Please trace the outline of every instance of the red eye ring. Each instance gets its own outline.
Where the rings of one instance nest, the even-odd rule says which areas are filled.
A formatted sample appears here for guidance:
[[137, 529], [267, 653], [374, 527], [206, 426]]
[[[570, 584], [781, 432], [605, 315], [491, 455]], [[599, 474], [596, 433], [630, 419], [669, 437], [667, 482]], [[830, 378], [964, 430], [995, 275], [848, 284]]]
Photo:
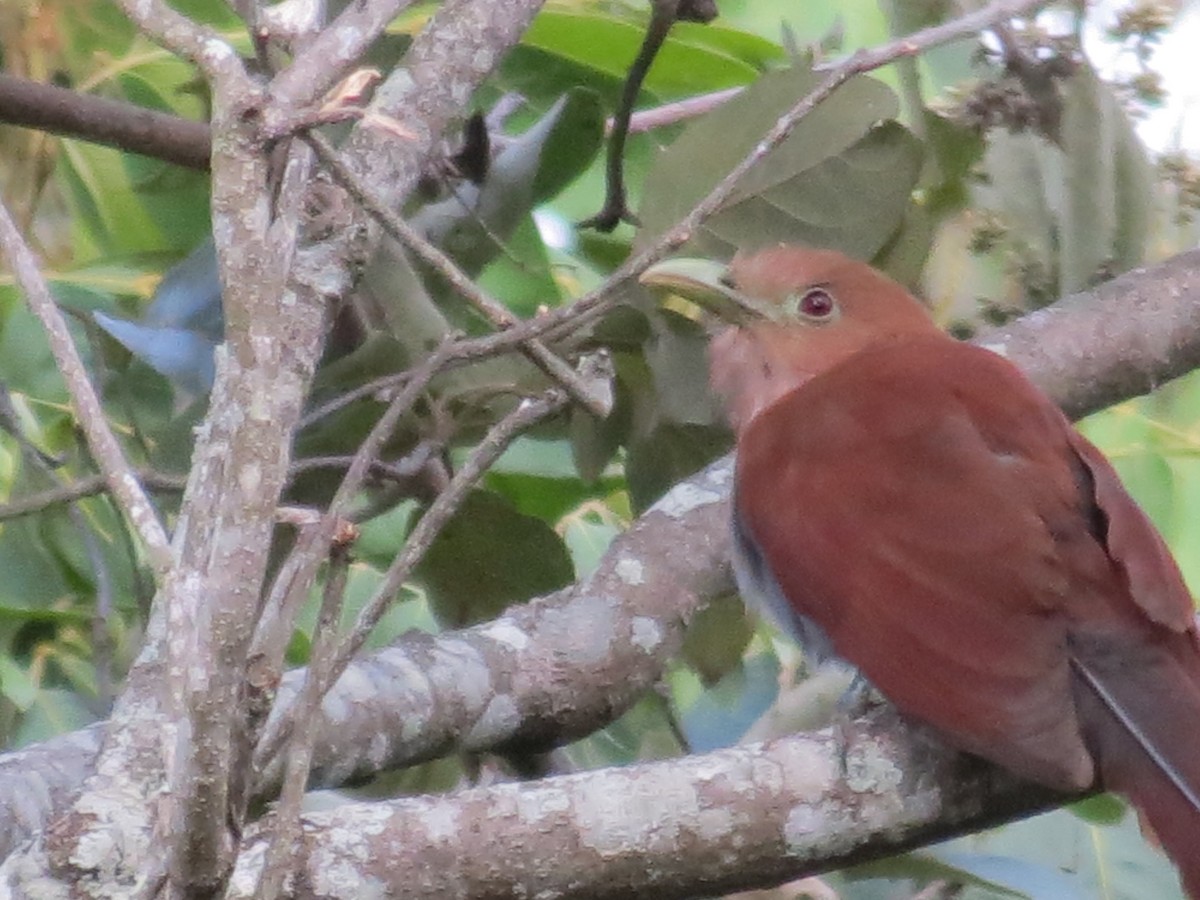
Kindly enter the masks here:
[[836, 301], [826, 289], [817, 287], [809, 289], [801, 296], [797, 305], [797, 309], [800, 314], [811, 319], [825, 319], [834, 313], [837, 307]]

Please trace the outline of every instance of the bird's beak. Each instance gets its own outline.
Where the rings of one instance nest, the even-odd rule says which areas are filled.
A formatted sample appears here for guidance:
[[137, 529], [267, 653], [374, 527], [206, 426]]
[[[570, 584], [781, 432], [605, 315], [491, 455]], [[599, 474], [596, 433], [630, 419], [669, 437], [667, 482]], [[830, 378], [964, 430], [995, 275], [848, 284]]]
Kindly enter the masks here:
[[690, 258], [674, 258], [653, 265], [640, 275], [640, 282], [649, 287], [684, 298], [732, 324], [741, 325], [757, 319], [772, 318], [769, 308], [738, 291], [727, 283], [727, 265], [706, 259]]

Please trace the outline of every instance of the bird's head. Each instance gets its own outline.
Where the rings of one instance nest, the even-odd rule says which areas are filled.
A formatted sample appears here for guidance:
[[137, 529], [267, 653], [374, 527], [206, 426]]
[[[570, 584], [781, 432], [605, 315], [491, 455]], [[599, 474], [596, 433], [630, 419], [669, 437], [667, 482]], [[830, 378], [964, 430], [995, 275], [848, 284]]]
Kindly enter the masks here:
[[700, 259], [673, 259], [651, 266], [640, 278], [644, 284], [682, 297], [706, 309], [731, 325], [715, 337], [710, 348], [712, 387], [724, 399], [732, 426], [739, 431], [760, 411], [776, 399], [860, 351], [878, 343], [938, 332], [925, 307], [900, 285], [870, 267], [834, 251], [791, 245], [780, 245], [750, 254], [738, 253], [728, 265]]

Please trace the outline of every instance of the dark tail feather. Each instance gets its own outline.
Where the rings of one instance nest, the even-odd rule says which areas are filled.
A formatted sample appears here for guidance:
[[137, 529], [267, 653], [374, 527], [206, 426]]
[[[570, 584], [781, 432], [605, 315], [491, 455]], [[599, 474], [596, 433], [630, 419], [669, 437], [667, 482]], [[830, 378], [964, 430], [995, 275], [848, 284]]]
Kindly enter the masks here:
[[1150, 649], [1153, 659], [1123, 660], [1118, 665], [1102, 656], [1084, 661], [1073, 659], [1077, 675], [1076, 702], [1089, 747], [1096, 759], [1103, 787], [1128, 797], [1140, 812], [1142, 819], [1179, 870], [1185, 889], [1192, 900], [1200, 900], [1200, 655], [1190, 646], [1183, 649], [1184, 662], [1162, 647]]

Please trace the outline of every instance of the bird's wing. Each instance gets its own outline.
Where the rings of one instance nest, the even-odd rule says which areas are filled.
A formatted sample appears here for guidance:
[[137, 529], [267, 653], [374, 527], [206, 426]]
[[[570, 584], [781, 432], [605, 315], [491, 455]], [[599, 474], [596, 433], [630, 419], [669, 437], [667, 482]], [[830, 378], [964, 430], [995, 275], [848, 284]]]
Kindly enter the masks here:
[[786, 595], [828, 634], [837, 653], [854, 663], [900, 708], [942, 730], [962, 747], [1043, 783], [1069, 788], [1087, 787], [1094, 775], [1074, 707], [1068, 651], [1068, 604], [1075, 591], [1096, 589], [1075, 571], [1080, 568], [1102, 582], [1112, 567], [1091, 532], [1090, 502], [1081, 492], [1065, 419], [1013, 367], [988, 352], [935, 337], [870, 350], [808, 382], [761, 413], [740, 435], [737, 491], [739, 520]]
[[1072, 448], [1090, 478], [1092, 495], [1105, 520], [1105, 545], [1111, 558], [1118, 567], [1129, 595], [1151, 620], [1176, 632], [1195, 631], [1195, 607], [1177, 565], [1162, 538], [1145, 514], [1124, 489], [1111, 465], [1098, 449], [1072, 428], [1069, 435]]

